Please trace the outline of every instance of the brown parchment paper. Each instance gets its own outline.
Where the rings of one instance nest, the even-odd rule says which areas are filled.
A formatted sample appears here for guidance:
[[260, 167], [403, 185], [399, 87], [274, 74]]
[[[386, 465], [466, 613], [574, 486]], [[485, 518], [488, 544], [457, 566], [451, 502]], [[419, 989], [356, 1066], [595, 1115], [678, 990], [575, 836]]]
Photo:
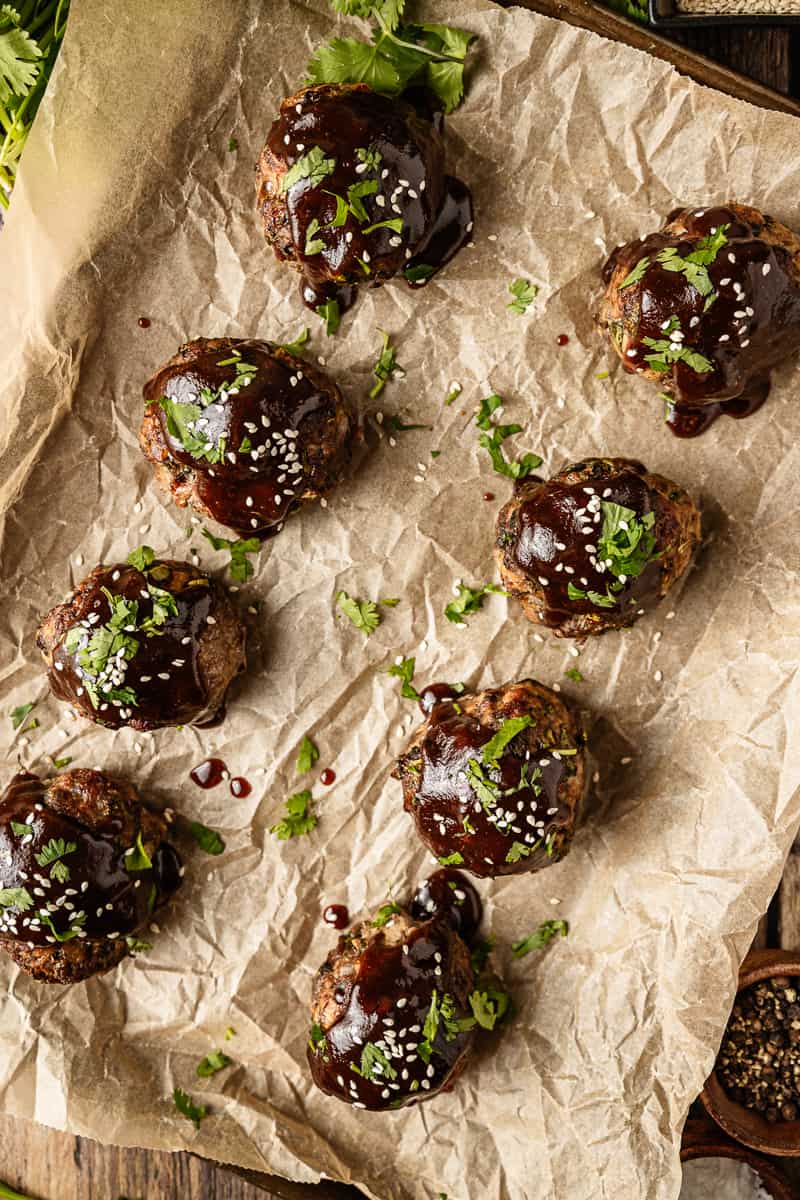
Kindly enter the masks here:
[[[300, 308], [296, 279], [265, 250], [253, 210], [253, 164], [281, 97], [296, 88], [312, 47], [333, 32], [323, 1], [74, 0], [66, 43], [29, 146], [0, 249], [3, 603], [0, 607], [1, 711], [37, 697], [40, 728], [25, 737], [0, 721], [4, 786], [18, 760], [44, 772], [55, 755], [131, 777], [149, 799], [222, 830], [228, 849], [213, 859], [186, 845], [187, 883], [146, 953], [107, 976], [70, 988], [38, 986], [0, 958], [0, 1103], [4, 1111], [109, 1142], [194, 1152], [311, 1183], [321, 1174], [357, 1183], [375, 1198], [675, 1198], [681, 1124], [713, 1061], [734, 991], [736, 969], [777, 881], [798, 823], [797, 667], [800, 627], [796, 514], [800, 501], [796, 364], [777, 371], [769, 405], [745, 423], [723, 419], [701, 440], [679, 443], [665, 430], [652, 388], [623, 376], [591, 328], [601, 260], [613, 245], [654, 228], [674, 205], [742, 199], [797, 227], [798, 123], [707, 91], [643, 54], [525, 11], [432, 0], [425, 12], [476, 30], [481, 42], [465, 105], [448, 121], [450, 165], [473, 185], [477, 211], [474, 244], [420, 295], [397, 283], [365, 295], [335, 340]], [[324, 903], [347, 903], [354, 918], [383, 901], [390, 881], [401, 896], [430, 868], [388, 773], [418, 715], [385, 671], [397, 654], [417, 655], [417, 680], [463, 679], [476, 688], [531, 674], [590, 708], [601, 778], [591, 810], [567, 861], [537, 875], [481, 883], [487, 919], [520, 1013], [501, 1038], [487, 1043], [452, 1093], [398, 1114], [356, 1113], [314, 1091], [304, 1062], [311, 977], [336, 936], [319, 919]], [[224, 561], [153, 488], [136, 444], [143, 380], [185, 339], [202, 334], [290, 338], [312, 323], [312, 349], [365, 411], [368, 449], [328, 505], [297, 516], [262, 554], [242, 605], [258, 600], [247, 674], [236, 685], [221, 729], [112, 734], [78, 721], [48, 697], [33, 641], [36, 620], [98, 561], [120, 559], [141, 542], [220, 570]], [[517, 609], [496, 596], [460, 630], [442, 616], [455, 580], [489, 581], [494, 513], [508, 490], [478, 446], [472, 411], [490, 387], [506, 397], [505, 417], [525, 425], [513, 450], [539, 449], [549, 471], [593, 452], [631, 455], [687, 485], [704, 505], [708, 543], [683, 592], [624, 635], [607, 635], [580, 650], [581, 686], [564, 679], [569, 647], [538, 638]], [[298, 781], [293, 760], [306, 732], [338, 778], [327, 790], [312, 778], [321, 822], [312, 835], [282, 844], [268, 833]], [[334, 613], [337, 588], [364, 597], [401, 596], [369, 641]], [[247, 800], [193, 787], [187, 771], [210, 752], [255, 784]], [[553, 915], [570, 920], [571, 934], [543, 954], [514, 962], [508, 944]], [[366, 401], [382, 328], [391, 332], [404, 372], [373, 405]], [[205, 1082], [193, 1070], [232, 1024], [234, 1067]], [[211, 1109], [199, 1132], [175, 1113], [169, 1095], [180, 1084]], [[507, 284], [518, 275], [538, 283], [540, 296], [524, 318], [507, 311]], [[433, 426], [389, 441], [372, 415], [378, 409]], [[458, 403], [442, 407], [452, 379], [464, 387]]]

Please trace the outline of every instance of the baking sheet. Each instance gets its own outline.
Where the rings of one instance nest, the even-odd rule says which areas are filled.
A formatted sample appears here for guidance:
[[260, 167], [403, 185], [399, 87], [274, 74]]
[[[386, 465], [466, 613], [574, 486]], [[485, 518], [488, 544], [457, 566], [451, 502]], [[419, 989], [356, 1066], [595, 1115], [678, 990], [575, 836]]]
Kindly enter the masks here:
[[[799, 226], [792, 156], [797, 123], [705, 90], [641, 53], [533, 14], [478, 3], [430, 3], [425, 12], [475, 30], [482, 39], [466, 104], [448, 121], [449, 164], [475, 188], [475, 244], [419, 295], [396, 283], [364, 297], [335, 340], [300, 309], [296, 281], [264, 247], [253, 210], [252, 167], [281, 97], [295, 89], [313, 46], [333, 32], [327, 7], [284, 0], [218, 3], [212, 24], [199, 0], [168, 6], [75, 0], [64, 51], [32, 137], [0, 251], [3, 342], [1, 709], [39, 697], [40, 728], [26, 741], [1, 722], [8, 777], [17, 760], [43, 771], [54, 754], [131, 777], [147, 797], [222, 830], [228, 850], [213, 860], [186, 846], [187, 883], [147, 953], [105, 977], [68, 989], [39, 987], [1, 960], [0, 1101], [3, 1110], [111, 1143], [179, 1149], [312, 1183], [322, 1174], [356, 1183], [373, 1197], [677, 1197], [681, 1124], [712, 1063], [735, 988], [736, 966], [772, 893], [799, 821], [797, 735], [791, 726], [798, 660], [796, 365], [779, 369], [769, 405], [744, 424], [722, 419], [703, 439], [681, 444], [664, 429], [652, 389], [622, 375], [591, 329], [605, 250], [656, 226], [673, 206], [741, 199]], [[477, 688], [532, 674], [590, 708], [601, 779], [593, 808], [566, 861], [539, 874], [479, 885], [520, 1015], [500, 1039], [486, 1044], [452, 1094], [400, 1113], [356, 1113], [312, 1090], [304, 1059], [311, 977], [335, 938], [319, 917], [326, 902], [347, 903], [353, 917], [382, 902], [390, 882], [401, 896], [430, 868], [388, 773], [418, 715], [384, 672], [397, 654], [417, 655], [417, 681], [459, 677]], [[310, 322], [314, 349], [366, 414], [366, 452], [326, 508], [303, 512], [263, 554], [241, 601], [259, 600], [247, 674], [236, 686], [220, 730], [113, 734], [75, 721], [47, 696], [33, 641], [36, 620], [99, 560], [121, 558], [139, 541], [179, 556], [195, 545], [205, 566], [224, 562], [154, 490], [136, 444], [143, 380], [188, 336], [229, 334], [287, 340]], [[568, 646], [538, 641], [518, 610], [496, 596], [460, 631], [442, 616], [454, 582], [490, 580], [493, 518], [508, 489], [479, 448], [472, 410], [490, 387], [506, 397], [505, 418], [525, 425], [515, 450], [538, 449], [549, 471], [591, 453], [631, 454], [689, 487], [704, 507], [708, 544], [680, 596], [624, 635], [608, 635], [580, 651], [583, 686], [567, 681]], [[313, 782], [321, 823], [311, 836], [280, 844], [267, 832], [298, 785], [293, 760], [306, 732], [338, 777], [330, 789]], [[402, 598], [369, 641], [334, 613], [336, 590]], [[256, 784], [246, 801], [192, 786], [187, 770], [212, 752]], [[541, 956], [512, 961], [508, 943], [552, 915], [570, 920], [571, 934]], [[406, 376], [367, 402], [381, 329], [390, 331]], [[201, 1083], [193, 1069], [232, 1024], [234, 1068]], [[174, 1111], [169, 1095], [179, 1084], [212, 1109], [198, 1133]], [[540, 284], [540, 297], [524, 318], [507, 311], [507, 284], [518, 275]], [[387, 441], [372, 411], [434, 426]], [[458, 403], [442, 406], [453, 378], [464, 386]]]

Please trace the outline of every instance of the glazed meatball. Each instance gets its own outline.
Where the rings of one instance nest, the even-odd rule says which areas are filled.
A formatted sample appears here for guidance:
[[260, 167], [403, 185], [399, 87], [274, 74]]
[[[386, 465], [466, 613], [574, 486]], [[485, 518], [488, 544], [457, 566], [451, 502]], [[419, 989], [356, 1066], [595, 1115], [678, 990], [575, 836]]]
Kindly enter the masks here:
[[145, 409], [139, 441], [146, 458], [154, 465], [157, 482], [181, 506], [189, 505], [245, 537], [265, 538], [280, 531], [287, 516], [305, 503], [322, 497], [339, 479], [348, 461], [356, 421], [337, 386], [317, 367], [284, 348], [263, 341], [200, 338], [186, 344], [144, 385]]
[[689, 567], [700, 539], [700, 514], [686, 492], [666, 478], [651, 473], [639, 462], [623, 458], [589, 459], [567, 467], [547, 481], [532, 477], [522, 482], [498, 516], [495, 554], [505, 589], [520, 600], [527, 619], [551, 629], [556, 636], [578, 638], [628, 626], [664, 596]]
[[495, 876], [534, 871], [556, 862], [568, 852], [587, 783], [585, 736], [577, 717], [557, 693], [530, 679], [472, 694], [453, 694], [448, 698], [435, 698], [431, 704], [423, 692], [423, 707], [428, 709], [427, 718], [414, 733], [392, 775], [402, 783], [405, 810], [412, 815], [418, 835], [440, 862], [459, 865], [478, 876]]
[[115, 967], [137, 945], [135, 936], [179, 886], [182, 872], [179, 856], [166, 839], [168, 826], [162, 817], [143, 807], [133, 786], [94, 770], [76, 769], [46, 781], [26, 772], [15, 776], [0, 800], [0, 945], [24, 971], [40, 982], [74, 983]]
[[783, 225], [752, 207], [733, 204], [720, 208], [677, 210], [670, 215], [663, 230], [617, 249], [603, 268], [607, 288], [598, 319], [600, 329], [606, 332], [625, 369], [654, 380], [667, 403], [667, 421], [674, 434], [693, 437], [705, 430], [720, 413], [742, 418], [757, 409], [769, 393], [769, 370], [800, 347], [800, 238]]
[[313, 991], [308, 1058], [313, 1079], [321, 1090], [355, 1107], [381, 1110], [401, 1107], [450, 1089], [465, 1063], [475, 1039], [477, 1024], [489, 1029], [502, 1019], [510, 1002], [492, 974], [474, 972], [466, 937], [473, 937], [480, 918], [480, 902], [468, 881], [454, 872], [447, 878], [434, 878], [423, 885], [408, 908], [392, 903], [380, 908], [374, 921], [363, 921], [342, 937], [317, 974]]
[[471, 195], [463, 183], [445, 174], [441, 111], [431, 109], [432, 96], [408, 92], [405, 98], [390, 98], [376, 93], [362, 83], [312, 86], [283, 101], [260, 158], [257, 173], [257, 200], [266, 238], [279, 257], [301, 272], [303, 301], [312, 309], [334, 300], [341, 312], [351, 304], [358, 284], [378, 285], [401, 271], [412, 285], [423, 285], [469, 238], [472, 225]]
[[141, 547], [124, 563], [96, 567], [67, 600], [50, 611], [39, 626], [37, 644], [47, 662], [49, 683], [54, 696], [70, 703], [83, 717], [110, 728], [125, 726], [144, 731], [166, 726], [210, 723], [222, 716], [226, 691], [233, 677], [244, 668], [245, 629], [224, 588], [202, 571], [184, 562], [156, 559], [151, 548]]

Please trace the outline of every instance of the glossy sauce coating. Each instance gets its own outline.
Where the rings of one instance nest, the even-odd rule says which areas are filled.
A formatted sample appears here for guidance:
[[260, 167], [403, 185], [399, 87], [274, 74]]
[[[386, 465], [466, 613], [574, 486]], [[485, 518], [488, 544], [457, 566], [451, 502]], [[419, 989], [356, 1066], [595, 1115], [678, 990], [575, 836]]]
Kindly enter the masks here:
[[[221, 619], [220, 608], [232, 613], [227, 597], [210, 577], [186, 564], [158, 560], [144, 573], [125, 563], [97, 568], [67, 603], [49, 614], [38, 635], [39, 648], [50, 652], [49, 680], [52, 691], [59, 699], [73, 703], [95, 722], [113, 728], [128, 724], [141, 730], [169, 724], [205, 723], [217, 716], [220, 698], [210, 707], [212, 699], [199, 661], [205, 640], [214, 637], [213, 626]], [[121, 597], [137, 605], [135, 627], [129, 621], [122, 629], [137, 645], [131, 659], [110, 655], [99, 672], [79, 660], [98, 630], [106, 627], [112, 615], [111, 597]], [[169, 613], [151, 634], [145, 630], [153, 616], [158, 594], [149, 590], [150, 584], [172, 595], [178, 614]], [[225, 663], [232, 676], [243, 659], [243, 631], [236, 638], [239, 661]], [[66, 649], [70, 636], [76, 636], [74, 648]], [[90, 686], [96, 694], [96, 703], [91, 697]]]
[[[444, 174], [441, 112], [431, 108], [430, 95], [409, 92], [405, 98], [387, 98], [361, 85], [312, 87], [282, 102], [280, 115], [271, 128], [262, 156], [259, 201], [267, 235], [279, 257], [290, 260], [301, 268], [303, 301], [312, 309], [329, 299], [336, 299], [342, 312], [353, 302], [358, 285], [375, 285], [407, 269], [423, 266], [423, 277], [412, 284], [419, 287], [467, 242], [472, 225], [471, 195], [463, 183]], [[332, 169], [316, 182], [309, 176], [295, 181], [283, 192], [284, 173], [318, 146]], [[352, 186], [367, 185], [360, 204], [337, 225], [337, 195], [344, 203]], [[380, 224], [386, 221], [401, 221], [400, 229]]]
[[[670, 322], [675, 326], [677, 342], [700, 353], [713, 369], [696, 369], [683, 360], [671, 364], [668, 372], [658, 374], [658, 383], [668, 397], [667, 422], [677, 436], [695, 436], [709, 426], [720, 413], [742, 418], [757, 409], [769, 393], [769, 369], [800, 347], [800, 261], [781, 240], [793, 235], [755, 210], [734, 208], [684, 209], [670, 213], [667, 228], [616, 250], [604, 267], [604, 282], [615, 281], [607, 294], [602, 323], [607, 324], [627, 372], [648, 369], [655, 348], [644, 340], [671, 341]], [[706, 268], [714, 290], [713, 298], [702, 295], [683, 271], [666, 270], [655, 258], [670, 247], [683, 259], [698, 248], [699, 241], [725, 226], [726, 241]], [[643, 259], [650, 259], [640, 280], [621, 289], [619, 285]]]
[[[521, 570], [536, 579], [543, 588], [542, 624], [556, 628], [568, 614], [579, 612], [597, 612], [591, 600], [569, 598], [569, 587], [608, 596], [609, 584], [618, 585], [618, 578], [611, 574], [598, 554], [598, 540], [603, 526], [602, 501], [609, 501], [633, 510], [639, 519], [654, 510], [650, 492], [642, 476], [644, 466], [632, 462], [630, 467], [612, 475], [596, 485], [564, 483], [552, 480], [520, 506], [518, 533], [511, 554]], [[654, 558], [639, 575], [628, 578], [619, 591], [612, 592], [614, 611], [623, 612], [633, 607], [636, 612], [653, 603], [658, 597], [661, 572], [659, 561]]]
[[445, 919], [469, 946], [477, 934], [482, 918], [482, 904], [475, 886], [460, 872], [452, 868], [441, 868], [418, 886], [408, 907], [413, 918], [420, 921], [440, 918]]
[[[334, 483], [346, 460], [345, 444], [354, 424], [337, 388], [322, 372], [299, 357], [264, 341], [232, 339], [200, 340], [188, 344], [145, 385], [144, 395], [147, 407], [140, 438], [145, 454], [157, 465], [164, 464], [170, 476], [169, 486], [177, 501], [186, 503], [182, 493], [191, 486], [194, 506], [243, 536], [262, 539], [278, 533], [290, 512]], [[161, 405], [162, 396], [178, 405], [191, 405], [202, 410], [188, 428], [207, 447], [199, 454], [192, 443], [170, 433], [169, 417]], [[256, 369], [237, 378], [237, 355], [241, 363]]]
[[[24, 773], [16, 775], [0, 801], [0, 889], [24, 889], [32, 903], [23, 910], [20, 906], [0, 907], [0, 938], [38, 946], [57, 945], [57, 940], [41, 913], [48, 916], [59, 935], [68, 935], [72, 929], [78, 939], [104, 938], [111, 940], [133, 933], [179, 884], [180, 861], [170, 845], [162, 842], [153, 855], [151, 868], [140, 870], [127, 869], [125, 849], [115, 844], [113, 836], [101, 836], [47, 806], [45, 785], [35, 776]], [[66, 852], [43, 865], [36, 861], [53, 838], [62, 841]]]

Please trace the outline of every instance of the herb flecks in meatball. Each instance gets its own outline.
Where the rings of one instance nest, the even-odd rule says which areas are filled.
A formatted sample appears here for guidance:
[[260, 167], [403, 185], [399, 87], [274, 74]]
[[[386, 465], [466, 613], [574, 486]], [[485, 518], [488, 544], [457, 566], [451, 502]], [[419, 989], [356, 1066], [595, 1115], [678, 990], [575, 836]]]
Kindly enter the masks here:
[[342, 937], [317, 974], [313, 993], [308, 1057], [313, 1079], [320, 1089], [355, 1107], [382, 1110], [402, 1107], [450, 1089], [466, 1062], [479, 1028], [493, 1029], [509, 1008], [509, 998], [482, 960], [476, 972], [465, 937], [472, 937], [480, 919], [480, 903], [468, 881], [456, 873], [439, 873], [421, 887], [408, 908], [395, 903], [383, 905], [372, 922], [362, 922]]
[[756, 410], [768, 395], [771, 369], [800, 347], [800, 238], [783, 225], [752, 207], [732, 204], [727, 207], [677, 210], [670, 215], [663, 230], [616, 249], [603, 270], [607, 288], [598, 319], [627, 371], [639, 373], [657, 383], [667, 406], [667, 421], [674, 434], [692, 437], [704, 431], [721, 412], [739, 418]]
[[440, 700], [427, 710], [427, 718], [415, 733], [392, 774], [402, 783], [405, 808], [413, 818], [419, 836], [441, 863], [457, 865], [479, 876], [495, 876], [538, 870], [560, 860], [569, 850], [579, 809], [586, 790], [585, 736], [575, 714], [557, 694], [531, 679], [476, 693]]
[[520, 600], [527, 618], [552, 630], [556, 636], [578, 638], [628, 626], [663, 597], [689, 567], [700, 539], [700, 515], [687, 493], [667, 478], [648, 472], [642, 464], [625, 458], [589, 459], [567, 467], [547, 481], [526, 479], [498, 515], [495, 555], [505, 589]]
[[96, 567], [67, 600], [50, 611], [39, 626], [36, 642], [46, 661], [51, 690], [57, 698], [71, 703], [80, 714], [100, 725], [148, 730], [172, 725], [209, 723], [222, 713], [228, 684], [244, 666], [245, 628], [224, 588], [199, 569], [182, 562], [157, 559], [149, 547], [139, 547], [124, 564]]
[[287, 349], [263, 341], [234, 339], [197, 339], [184, 345], [144, 386], [145, 411], [140, 432], [141, 449], [154, 467], [158, 484], [181, 506], [188, 505], [248, 538], [265, 538], [280, 531], [287, 516], [305, 503], [321, 498], [337, 483], [349, 459], [356, 420], [336, 385], [317, 367]]
[[257, 176], [257, 200], [266, 238], [280, 258], [302, 273], [302, 292], [305, 303], [327, 318], [333, 305], [338, 313], [352, 304], [358, 285], [378, 285], [401, 272], [412, 286], [422, 286], [469, 238], [472, 225], [471, 195], [463, 183], [445, 174], [441, 111], [431, 109], [431, 94], [392, 98], [374, 92], [362, 83], [312, 86], [283, 101], [260, 158]]
[[176, 852], [166, 840], [168, 826], [160, 816], [143, 807], [133, 787], [97, 771], [76, 769], [46, 781], [25, 772], [14, 777], [0, 800], [0, 945], [33, 979], [68, 984], [108, 970], [142, 945], [135, 936], [179, 885], [182, 867]]

